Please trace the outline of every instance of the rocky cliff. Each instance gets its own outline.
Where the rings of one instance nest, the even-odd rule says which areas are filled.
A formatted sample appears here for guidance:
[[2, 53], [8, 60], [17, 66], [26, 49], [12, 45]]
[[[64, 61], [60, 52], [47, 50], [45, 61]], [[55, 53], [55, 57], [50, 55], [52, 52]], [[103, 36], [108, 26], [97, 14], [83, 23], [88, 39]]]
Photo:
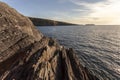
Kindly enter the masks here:
[[78, 24], [74, 24], [65, 22], [52, 20], [46, 19], [37, 18], [29, 17], [29, 18], [33, 23], [35, 26], [66, 26], [70, 25], [68, 26], [72, 25], [76, 25]]
[[76, 55], [73, 49], [66, 49], [62, 46], [59, 45], [54, 39], [45, 37], [42, 33], [39, 32], [28, 18], [20, 14], [15, 10], [4, 3], [0, 2], [0, 80], [98, 80], [98, 78], [97, 78], [89, 72], [89, 70], [84, 67], [80, 64], [79, 60]]

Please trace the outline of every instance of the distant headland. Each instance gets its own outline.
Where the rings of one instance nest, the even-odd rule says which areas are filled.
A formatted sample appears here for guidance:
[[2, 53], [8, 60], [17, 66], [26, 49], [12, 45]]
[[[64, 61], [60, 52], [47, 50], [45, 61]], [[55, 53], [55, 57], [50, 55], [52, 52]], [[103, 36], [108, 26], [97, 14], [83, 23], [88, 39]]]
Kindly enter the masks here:
[[29, 17], [28, 17], [33, 23], [35, 26], [64, 26], [75, 25], [79, 25], [77, 24], [69, 23], [65, 22], [52, 20], [39, 18]]
[[[0, 16], [1, 14], [0, 21], [0, 80], [100, 80], [95, 76], [97, 75], [92, 74], [88, 68], [87, 70], [87, 67], [82, 65], [81, 62], [76, 54], [76, 52], [71, 48], [66, 48], [58, 43], [55, 39], [51, 38], [49, 38], [44, 35], [38, 30], [37, 29], [29, 19], [16, 11], [16, 10], [10, 7], [6, 4], [2, 2], [0, 2]], [[36, 21], [34, 20], [38, 21], [35, 25], [39, 25], [37, 23], [42, 24], [46, 25], [46, 19], [44, 24], [44, 20], [37, 19], [31, 18], [31, 20]], [[53, 22], [48, 23], [47, 25], [53, 25]], [[61, 22], [61, 24], [58, 22], [61, 26], [62, 24]]]
[[95, 26], [95, 24], [85, 24], [85, 26]]

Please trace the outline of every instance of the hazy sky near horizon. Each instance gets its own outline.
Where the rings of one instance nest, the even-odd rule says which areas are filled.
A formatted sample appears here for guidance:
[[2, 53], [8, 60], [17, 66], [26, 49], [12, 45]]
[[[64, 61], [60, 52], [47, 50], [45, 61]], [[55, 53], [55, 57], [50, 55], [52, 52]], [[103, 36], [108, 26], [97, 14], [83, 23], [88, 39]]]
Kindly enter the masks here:
[[120, 24], [120, 0], [0, 0], [1, 1], [5, 2], [14, 8], [21, 13], [27, 16], [37, 17], [42, 18], [52, 19], [57, 20], [69, 22], [81, 24], [86, 24], [90, 23], [97, 24]]

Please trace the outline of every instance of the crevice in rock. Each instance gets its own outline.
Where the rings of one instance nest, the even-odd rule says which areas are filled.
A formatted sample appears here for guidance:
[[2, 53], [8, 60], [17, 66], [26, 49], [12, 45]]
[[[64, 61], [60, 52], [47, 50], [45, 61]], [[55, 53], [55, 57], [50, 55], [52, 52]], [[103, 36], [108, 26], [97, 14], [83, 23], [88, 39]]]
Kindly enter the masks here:
[[67, 49], [60, 45], [55, 39], [49, 38], [45, 36], [37, 30], [30, 20], [26, 17], [20, 14], [15, 10], [4, 3], [0, 2], [0, 13], [5, 14], [5, 18], [4, 19], [0, 19], [0, 80], [98, 80], [98, 78], [91, 74], [89, 70], [81, 65], [79, 60], [76, 56], [75, 52], [71, 49]]

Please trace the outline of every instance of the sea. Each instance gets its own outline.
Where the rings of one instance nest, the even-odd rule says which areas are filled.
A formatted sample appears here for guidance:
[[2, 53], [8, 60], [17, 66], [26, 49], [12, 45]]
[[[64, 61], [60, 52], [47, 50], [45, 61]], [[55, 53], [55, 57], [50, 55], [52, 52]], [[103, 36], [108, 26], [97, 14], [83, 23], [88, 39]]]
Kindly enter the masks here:
[[75, 50], [80, 60], [82, 65], [88, 68], [92, 74], [97, 76], [100, 80], [120, 80], [120, 26], [116, 25], [106, 25], [90, 26], [86, 26], [82, 25], [84, 26], [37, 26], [38, 29], [45, 35], [49, 37], [55, 38], [60, 44], [66, 46], [64, 47], [72, 48]]

